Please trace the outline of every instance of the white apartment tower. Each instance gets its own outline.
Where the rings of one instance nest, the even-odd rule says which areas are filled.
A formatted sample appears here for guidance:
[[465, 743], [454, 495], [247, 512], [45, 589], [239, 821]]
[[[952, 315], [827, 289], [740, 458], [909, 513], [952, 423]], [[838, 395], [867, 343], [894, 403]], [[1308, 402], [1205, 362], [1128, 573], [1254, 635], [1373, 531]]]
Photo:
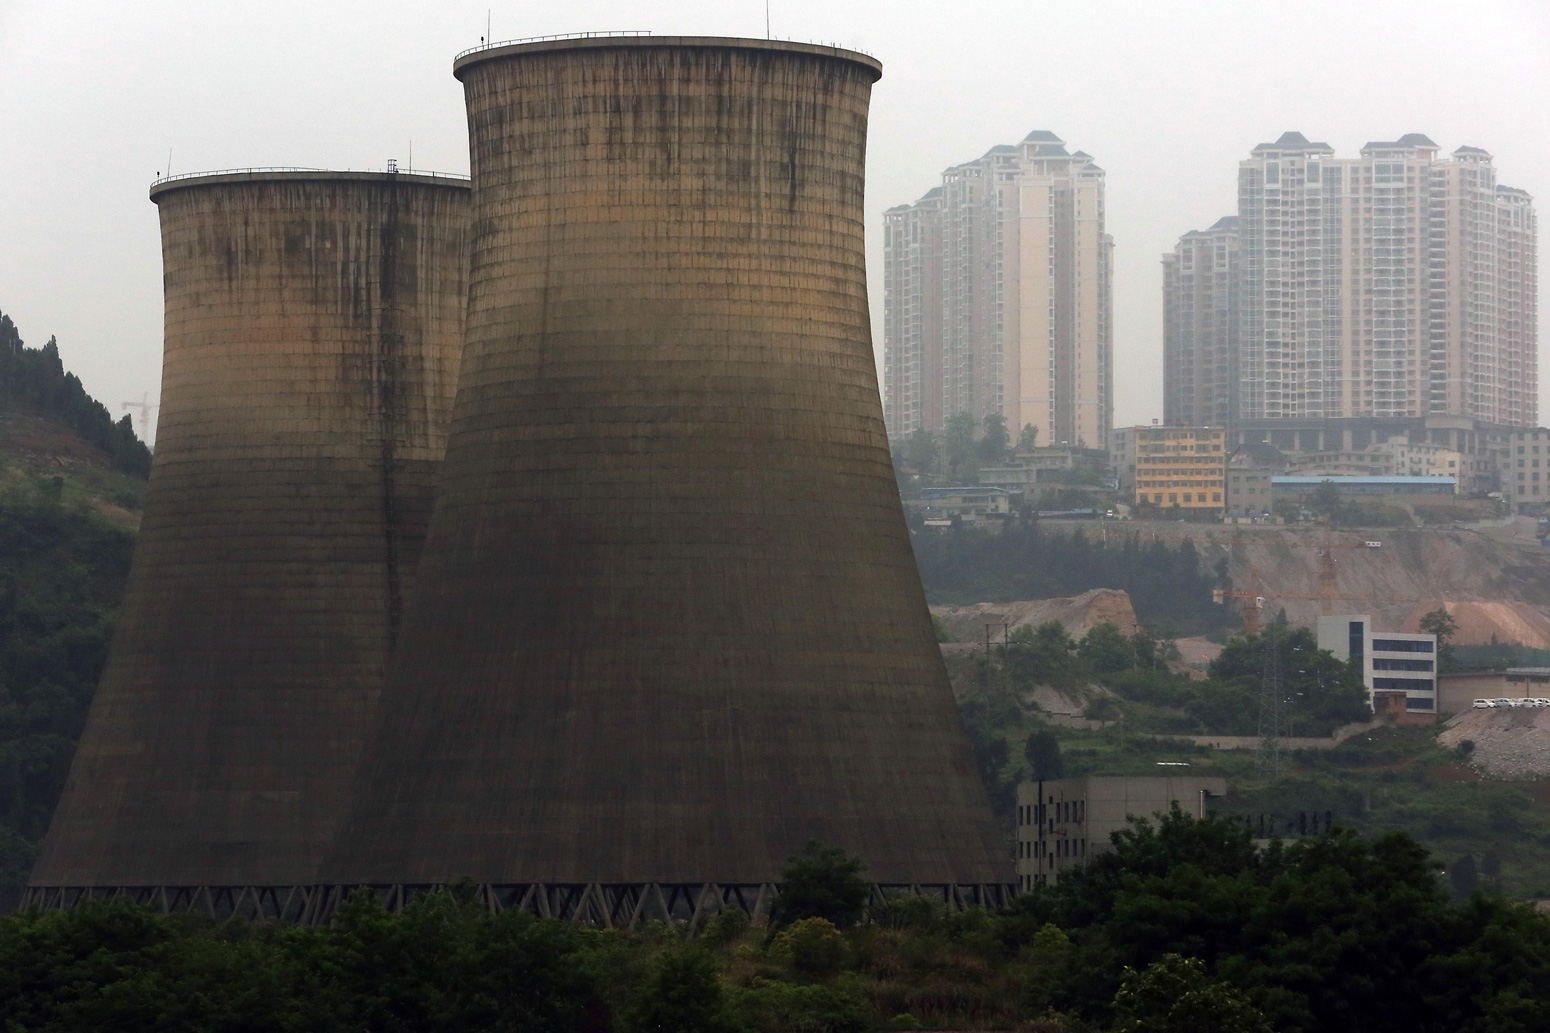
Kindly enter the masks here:
[[977, 422], [992, 413], [1002, 413], [1014, 438], [1025, 423], [1039, 428], [1039, 443], [1104, 448], [1112, 414], [1111, 239], [1104, 230], [1104, 172], [1084, 152], [1069, 153], [1055, 134], [1036, 130], [1016, 146], [999, 145], [977, 160], [946, 170], [942, 184], [916, 203], [892, 208], [885, 215], [884, 404], [890, 438], [906, 437], [921, 427], [939, 433], [954, 414], [969, 413]]
[[[1254, 148], [1238, 174], [1236, 370], [1225, 381], [1209, 379], [1215, 368], [1181, 362], [1180, 387], [1168, 393], [1167, 422], [1200, 423], [1183, 400], [1213, 398], [1204, 404], [1243, 420], [1460, 416], [1503, 425], [1532, 426], [1537, 422], [1536, 229], [1532, 200], [1525, 192], [1497, 184], [1490, 153], [1464, 146], [1447, 156], [1422, 133], [1364, 145], [1358, 158], [1336, 159], [1330, 146], [1291, 132]], [[1169, 359], [1215, 350], [1217, 327], [1181, 327], [1169, 340]], [[1183, 277], [1169, 276], [1164, 302], [1169, 311], [1185, 305]], [[1199, 244], [1190, 233], [1164, 261], [1165, 270], [1176, 268]]]

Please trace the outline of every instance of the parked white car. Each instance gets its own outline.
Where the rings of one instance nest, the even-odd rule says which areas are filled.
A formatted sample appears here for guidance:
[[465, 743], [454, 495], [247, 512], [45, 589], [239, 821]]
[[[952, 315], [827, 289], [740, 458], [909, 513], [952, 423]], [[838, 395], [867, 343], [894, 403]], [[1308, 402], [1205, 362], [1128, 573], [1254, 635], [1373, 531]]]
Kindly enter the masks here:
[[1493, 702], [1488, 699], [1475, 699], [1473, 702], [1473, 708], [1478, 709], [1484, 709], [1493, 707]]
[[1511, 708], [1515, 705], [1513, 700], [1505, 698], [1495, 698], [1490, 701], [1492, 707], [1499, 708]]

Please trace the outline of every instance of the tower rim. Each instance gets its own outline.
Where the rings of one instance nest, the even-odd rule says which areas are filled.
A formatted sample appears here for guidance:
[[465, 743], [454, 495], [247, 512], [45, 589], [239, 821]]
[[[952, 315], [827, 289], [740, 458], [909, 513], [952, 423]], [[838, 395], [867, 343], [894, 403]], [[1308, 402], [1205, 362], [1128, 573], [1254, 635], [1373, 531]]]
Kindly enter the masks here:
[[149, 199], [158, 205], [165, 194], [188, 188], [259, 182], [374, 182], [438, 186], [467, 191], [471, 190], [471, 180], [465, 175], [424, 171], [346, 171], [288, 167], [223, 170], [182, 174], [154, 180], [149, 189]]
[[832, 45], [768, 38], [701, 36], [603, 35], [580, 34], [563, 38], [546, 38], [489, 43], [457, 55], [453, 64], [453, 74], [460, 82], [470, 67], [485, 62], [520, 55], [536, 53], [622, 48], [655, 49], [677, 48], [762, 50], [824, 57], [848, 61], [864, 67], [874, 83], [882, 77], [882, 64], [878, 59], [862, 52]]

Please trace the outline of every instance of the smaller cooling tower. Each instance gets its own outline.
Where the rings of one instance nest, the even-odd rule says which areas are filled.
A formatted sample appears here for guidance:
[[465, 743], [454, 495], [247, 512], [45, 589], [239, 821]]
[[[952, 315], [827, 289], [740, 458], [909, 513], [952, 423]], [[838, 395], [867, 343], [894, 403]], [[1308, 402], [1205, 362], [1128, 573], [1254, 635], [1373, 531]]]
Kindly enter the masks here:
[[458, 371], [466, 297], [469, 185], [462, 179], [432, 175], [262, 171], [173, 179], [152, 187], [162, 225], [166, 319], [161, 418], [146, 510], [115, 640], [65, 791], [33, 872], [25, 903], [56, 907], [91, 892], [123, 890], [158, 907], [298, 915], [324, 846], [334, 832], [418, 561]]

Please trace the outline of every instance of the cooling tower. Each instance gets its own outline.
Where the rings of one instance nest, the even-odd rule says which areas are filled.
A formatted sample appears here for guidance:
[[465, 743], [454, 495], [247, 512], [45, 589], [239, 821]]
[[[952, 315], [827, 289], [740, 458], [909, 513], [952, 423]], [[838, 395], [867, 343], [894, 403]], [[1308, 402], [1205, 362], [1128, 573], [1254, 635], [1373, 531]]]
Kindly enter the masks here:
[[68, 903], [85, 891], [121, 890], [159, 907], [295, 915], [303, 906], [291, 888], [314, 882], [321, 853], [336, 830], [421, 551], [456, 381], [466, 302], [469, 189], [466, 180], [429, 175], [268, 171], [165, 180], [151, 189], [161, 219], [165, 290], [165, 345], [161, 414], [146, 509], [115, 639], [65, 790], [34, 870], [25, 902], [37, 907]]
[[518, 905], [609, 918], [671, 903], [686, 886], [768, 888], [810, 838], [861, 854], [876, 883], [998, 894], [1013, 878], [957, 715], [918, 577], [888, 453], [870, 338], [863, 244], [864, 147], [869, 94], [881, 68], [872, 58], [827, 47], [735, 38], [596, 37], [494, 46], [458, 59], [469, 113], [474, 192], [468, 331], [453, 424], [423, 561], [347, 828], [323, 873], [333, 892], [369, 883], [393, 900], [416, 887], [468, 876], [499, 906]]

